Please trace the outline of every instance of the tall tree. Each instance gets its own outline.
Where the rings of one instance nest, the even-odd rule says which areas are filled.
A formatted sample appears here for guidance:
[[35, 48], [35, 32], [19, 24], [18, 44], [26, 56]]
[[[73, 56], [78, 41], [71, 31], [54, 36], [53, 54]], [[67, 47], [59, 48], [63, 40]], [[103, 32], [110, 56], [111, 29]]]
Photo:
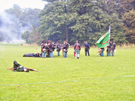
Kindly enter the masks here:
[[[109, 25], [112, 25], [112, 35], [111, 39], [116, 41], [120, 44], [124, 42], [125, 40], [125, 35], [122, 31], [121, 26], [121, 21], [113, 8], [115, 5], [115, 3], [114, 2], [112, 7], [109, 7], [110, 2], [106, 3], [105, 1], [101, 0], [71, 0], [71, 3], [70, 1], [66, 7], [65, 4], [66, 6], [67, 2], [62, 2], [54, 1], [47, 5], [40, 15], [41, 17], [41, 25], [39, 29], [42, 35], [42, 39], [43, 38], [47, 36], [50, 38], [55, 39], [63, 38], [66, 37], [64, 33], [66, 33], [66, 25], [69, 33], [68, 41], [72, 44], [76, 41], [74, 40], [78, 40], [82, 43], [84, 42], [82, 41], [87, 41], [91, 44], [95, 44], [95, 43], [101, 35], [102, 35], [109, 29]], [[62, 9], [65, 7], [67, 8], [66, 9]]]
[[117, 11], [119, 15], [120, 19], [124, 13], [128, 12], [133, 9], [135, 8], [135, 0], [114, 0], [117, 6]]
[[122, 26], [126, 33], [128, 42], [131, 43], [135, 43], [135, 11], [133, 8], [132, 10], [126, 13], [124, 13], [123, 17], [122, 15], [122, 19], [123, 21]]
[[[92, 0], [73, 0], [71, 4], [73, 6], [72, 9], [78, 14], [76, 18], [76, 23], [75, 25], [71, 27], [74, 32], [76, 32], [77, 39], [79, 39], [81, 41], [87, 40], [89, 43], [94, 44], [98, 39], [104, 33], [109, 29], [109, 25], [113, 26], [112, 27], [112, 31], [111, 32], [112, 34], [111, 39], [115, 41], [117, 41], [118, 44], [120, 44], [124, 42], [126, 42], [125, 39], [125, 35], [122, 30], [120, 25], [121, 21], [122, 20], [118, 19], [118, 16], [113, 8], [115, 5], [114, 3], [108, 2], [108, 4], [106, 4], [106, 2], [102, 0], [96, 0], [95, 2]], [[113, 6], [111, 7], [108, 6], [111, 4], [113, 4]], [[120, 40], [118, 39], [123, 38]]]
[[[68, 32], [70, 24], [72, 24], [72, 21], [70, 13], [68, 10], [67, 2], [61, 2], [57, 1], [52, 3], [51, 3], [47, 5], [43, 11], [42, 11], [40, 15], [41, 19], [41, 25], [39, 29], [39, 33], [40, 31], [42, 35], [42, 37], [50, 37], [50, 39], [52, 35], [58, 36], [56, 37], [56, 41], [57, 39], [59, 40], [60, 38], [64, 38], [61, 35], [65, 36], [66, 36], [66, 40], [68, 41]], [[58, 34], [62, 34], [60, 35]]]
[[135, 0], [116, 0], [118, 5], [118, 7], [117, 11], [119, 15], [119, 17], [122, 21], [122, 28], [125, 32], [127, 41], [130, 43], [135, 43], [134, 39], [135, 41], [135, 32], [134, 34], [135, 29], [134, 24], [135, 26], [134, 16], [135, 18]]

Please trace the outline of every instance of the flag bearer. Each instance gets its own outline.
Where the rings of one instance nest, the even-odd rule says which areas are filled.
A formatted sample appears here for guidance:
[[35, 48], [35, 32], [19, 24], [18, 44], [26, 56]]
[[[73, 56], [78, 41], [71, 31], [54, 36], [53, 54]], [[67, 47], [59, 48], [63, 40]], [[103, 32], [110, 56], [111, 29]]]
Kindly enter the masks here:
[[110, 43], [107, 47], [107, 56], [110, 56], [111, 49], [111, 45]]

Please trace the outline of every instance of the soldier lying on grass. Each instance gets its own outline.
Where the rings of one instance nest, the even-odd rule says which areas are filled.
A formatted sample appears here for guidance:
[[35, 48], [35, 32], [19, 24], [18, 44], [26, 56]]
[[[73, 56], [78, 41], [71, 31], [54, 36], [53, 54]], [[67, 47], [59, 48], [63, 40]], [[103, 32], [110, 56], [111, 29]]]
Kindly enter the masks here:
[[25, 72], [34, 71], [39, 72], [35, 69], [33, 69], [27, 68], [25, 67], [20, 65], [20, 64], [17, 63], [17, 61], [14, 61], [13, 64], [13, 68], [7, 68], [7, 70], [11, 70], [21, 72]]

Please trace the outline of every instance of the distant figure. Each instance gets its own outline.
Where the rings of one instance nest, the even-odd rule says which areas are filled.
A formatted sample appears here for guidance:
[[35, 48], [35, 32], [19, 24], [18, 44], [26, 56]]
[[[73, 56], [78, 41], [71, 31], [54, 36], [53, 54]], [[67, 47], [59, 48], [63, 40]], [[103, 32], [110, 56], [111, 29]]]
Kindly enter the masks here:
[[[113, 44], [112, 42], [113, 41], [109, 41], [109, 45], [111, 46], [111, 49]], [[110, 50], [110, 54], [111, 56], [111, 52]]]
[[87, 42], [87, 41], [84, 42], [85, 50], [85, 55], [86, 57], [88, 52], [88, 56], [90, 56], [89, 51], [90, 47], [88, 43]]
[[109, 41], [109, 43], [112, 47], [112, 41]]
[[49, 41], [46, 41], [46, 48], [45, 46], [46, 50], [46, 57], [50, 57], [49, 52], [49, 45], [50, 45]]
[[41, 57], [41, 54], [39, 53], [27, 53], [29, 54], [24, 54], [23, 57]]
[[62, 47], [64, 54], [64, 56], [62, 57], [67, 58], [68, 47], [69, 47], [67, 42], [65, 40], [64, 43]]
[[41, 46], [41, 57], [42, 55], [44, 43], [44, 41], [42, 41]]
[[74, 46], [75, 54], [75, 59], [79, 59], [79, 56], [81, 48], [80, 44], [78, 42], [77, 40]]
[[114, 54], [116, 46], [115, 42], [113, 42], [112, 49], [112, 56], [114, 56]]
[[23, 57], [34, 57], [34, 53], [30, 53], [28, 54], [24, 54]]
[[104, 48], [99, 48], [102, 50], [100, 54], [100, 56], [102, 56], [103, 58], [104, 54]]
[[50, 58], [53, 58], [53, 48], [52, 41], [50, 41], [49, 44], [49, 54]]
[[34, 71], [39, 72], [35, 69], [34, 69], [26, 68], [26, 67], [19, 65], [21, 64], [16, 63], [18, 62], [16, 61], [13, 62], [13, 67], [11, 68], [7, 68], [7, 70], [11, 70], [21, 72], [25, 72]]
[[47, 42], [45, 42], [45, 44], [43, 46], [42, 58], [46, 58], [47, 46]]
[[53, 42], [52, 41], [52, 46], [53, 52], [55, 50], [56, 46], [57, 45]]
[[57, 48], [58, 56], [60, 56], [61, 46], [59, 42], [58, 41], [56, 46]]
[[111, 50], [111, 42], [107, 47], [107, 51], [106, 49], [107, 53], [107, 56], [110, 56]]

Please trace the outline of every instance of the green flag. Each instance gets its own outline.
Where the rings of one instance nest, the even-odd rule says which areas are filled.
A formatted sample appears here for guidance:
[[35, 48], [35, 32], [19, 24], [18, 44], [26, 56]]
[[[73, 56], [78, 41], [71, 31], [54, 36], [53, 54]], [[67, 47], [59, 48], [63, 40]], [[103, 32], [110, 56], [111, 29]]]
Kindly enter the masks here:
[[97, 44], [98, 48], [102, 48], [107, 46], [108, 44], [109, 46], [109, 42], [110, 38], [109, 40], [110, 34], [110, 28], [109, 31], [102, 36], [96, 43], [96, 46]]

